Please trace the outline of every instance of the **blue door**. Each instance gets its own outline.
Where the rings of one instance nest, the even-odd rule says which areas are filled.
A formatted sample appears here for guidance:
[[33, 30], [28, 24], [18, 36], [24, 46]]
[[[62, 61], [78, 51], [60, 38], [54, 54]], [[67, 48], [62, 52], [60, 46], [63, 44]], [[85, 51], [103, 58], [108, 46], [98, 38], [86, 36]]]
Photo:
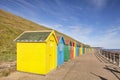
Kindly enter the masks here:
[[79, 54], [79, 48], [77, 44], [76, 46], [76, 56], [80, 55]]
[[58, 56], [57, 61], [57, 66], [59, 66], [63, 64], [64, 62], [64, 42], [63, 38], [60, 38], [58, 45], [58, 53], [57, 58]]

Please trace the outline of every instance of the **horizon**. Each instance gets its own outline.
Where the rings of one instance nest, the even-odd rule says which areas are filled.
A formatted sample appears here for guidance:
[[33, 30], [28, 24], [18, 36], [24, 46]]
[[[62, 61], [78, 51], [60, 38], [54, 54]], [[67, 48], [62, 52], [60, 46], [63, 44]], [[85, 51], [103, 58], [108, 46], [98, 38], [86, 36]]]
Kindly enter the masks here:
[[120, 2], [119, 0], [83, 0], [74, 0], [76, 1], [68, 0], [54, 0], [50, 1], [44, 0], [33, 0], [35, 1], [29, 0], [13, 0], [15, 1], [9, 0], [1, 0], [0, 3], [0, 9], [1, 9], [14, 14], [16, 15], [32, 21], [36, 23], [44, 26], [50, 28], [54, 29], [67, 35], [85, 44], [87, 44], [93, 47], [102, 47], [106, 49], [120, 49], [120, 6], [119, 4]]

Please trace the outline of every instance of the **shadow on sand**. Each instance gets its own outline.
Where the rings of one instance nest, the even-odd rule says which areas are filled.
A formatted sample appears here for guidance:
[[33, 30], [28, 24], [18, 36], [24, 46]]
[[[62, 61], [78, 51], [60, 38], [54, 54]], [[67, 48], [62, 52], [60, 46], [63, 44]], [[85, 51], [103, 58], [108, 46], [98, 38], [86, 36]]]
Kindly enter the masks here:
[[104, 69], [105, 69], [109, 71], [119, 80], [120, 80], [120, 70], [114, 67], [109, 66], [105, 65]]
[[100, 62], [105, 63], [111, 63], [108, 61], [102, 56], [98, 53], [94, 53], [95, 56]]
[[109, 80], [105, 78], [94, 73], [90, 72], [91, 74], [98, 77], [102, 80]]

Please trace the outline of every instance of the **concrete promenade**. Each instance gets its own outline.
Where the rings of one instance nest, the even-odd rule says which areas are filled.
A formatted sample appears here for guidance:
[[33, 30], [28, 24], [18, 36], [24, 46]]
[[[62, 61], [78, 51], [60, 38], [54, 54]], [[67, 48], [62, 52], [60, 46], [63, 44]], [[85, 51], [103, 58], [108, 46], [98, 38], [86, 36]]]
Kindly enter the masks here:
[[18, 72], [16, 71], [10, 74], [9, 76], [5, 77], [1, 77], [0, 80], [120, 80], [120, 68], [115, 65], [112, 64], [108, 62], [108, 61], [98, 54], [97, 50], [96, 52], [84, 54], [84, 55], [77, 57], [74, 59], [64, 63], [61, 67], [59, 67], [48, 74], [46, 76], [33, 74], [28, 73]]

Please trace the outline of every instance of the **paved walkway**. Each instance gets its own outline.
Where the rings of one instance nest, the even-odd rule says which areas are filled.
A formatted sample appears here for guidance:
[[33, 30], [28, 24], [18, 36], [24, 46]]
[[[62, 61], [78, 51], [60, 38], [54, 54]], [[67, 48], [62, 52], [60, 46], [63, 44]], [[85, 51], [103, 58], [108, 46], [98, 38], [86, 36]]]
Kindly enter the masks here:
[[91, 53], [85, 54], [79, 57], [77, 57], [77, 58], [64, 63], [62, 66], [49, 73], [49, 74], [45, 76], [41, 75], [37, 75], [28, 73], [16, 72], [11, 73], [8, 77], [4, 77], [0, 78], [0, 80], [120, 80], [120, 68], [119, 68], [116, 66], [112, 64], [111, 64], [102, 57], [96, 52], [95, 53]]

